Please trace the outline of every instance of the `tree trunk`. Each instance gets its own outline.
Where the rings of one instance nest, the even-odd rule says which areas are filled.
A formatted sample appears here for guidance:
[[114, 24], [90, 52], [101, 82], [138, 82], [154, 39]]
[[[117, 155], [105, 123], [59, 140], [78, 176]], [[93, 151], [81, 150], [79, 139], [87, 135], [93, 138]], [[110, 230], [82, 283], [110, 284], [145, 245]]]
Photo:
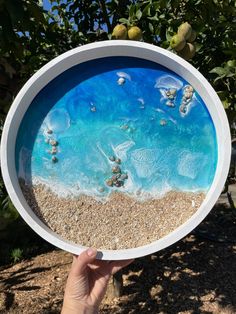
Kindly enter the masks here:
[[108, 285], [107, 293], [106, 294], [106, 298], [108, 301], [112, 301], [115, 298], [117, 298], [121, 296], [122, 295], [123, 287], [123, 283], [122, 272], [120, 271], [113, 275]]

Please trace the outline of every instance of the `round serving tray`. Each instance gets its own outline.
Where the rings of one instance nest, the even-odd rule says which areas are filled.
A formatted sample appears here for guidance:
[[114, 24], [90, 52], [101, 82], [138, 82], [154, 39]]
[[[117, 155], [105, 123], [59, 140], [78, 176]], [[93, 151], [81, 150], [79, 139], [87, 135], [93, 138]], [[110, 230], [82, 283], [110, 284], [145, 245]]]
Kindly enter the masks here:
[[[98, 258], [106, 260], [117, 260], [135, 258], [156, 252], [174, 243], [186, 235], [192, 230], [204, 219], [216, 202], [221, 192], [225, 182], [229, 168], [231, 147], [230, 134], [227, 118], [220, 100], [214, 90], [208, 82], [196, 69], [183, 59], [168, 51], [152, 45], [140, 42], [116, 40], [118, 41], [107, 41], [94, 43], [73, 49], [59, 56], [48, 63], [32, 76], [19, 92], [12, 105], [6, 120], [3, 131], [1, 145], [1, 167], [4, 181], [10, 197], [14, 205], [21, 215], [31, 228], [47, 241], [60, 248], [75, 254], [80, 254], [86, 247], [73, 243], [64, 239], [49, 228], [39, 219], [29, 206], [23, 194], [19, 183], [16, 165], [16, 147], [17, 135], [22, 121], [27, 110], [32, 102], [39, 92], [43, 90], [47, 84], [67, 70], [75, 66], [89, 61], [106, 60], [106, 58], [117, 57], [136, 58], [152, 62], [166, 68], [182, 78], [191, 85], [201, 98], [206, 106], [214, 125], [216, 135], [217, 151], [217, 161], [216, 168], [213, 180], [204, 200], [199, 208], [187, 221], [170, 233], [158, 240], [146, 245], [128, 249], [106, 250], [102, 250], [98, 252]], [[125, 76], [117, 83], [121, 85], [124, 83]], [[140, 99], [141, 105], [144, 100]]]

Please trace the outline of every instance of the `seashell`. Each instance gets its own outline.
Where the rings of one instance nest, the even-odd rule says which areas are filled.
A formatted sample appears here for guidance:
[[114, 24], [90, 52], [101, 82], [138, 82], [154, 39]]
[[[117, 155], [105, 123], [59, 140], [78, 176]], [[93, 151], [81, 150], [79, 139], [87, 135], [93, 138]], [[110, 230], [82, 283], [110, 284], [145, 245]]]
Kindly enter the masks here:
[[115, 173], [120, 173], [121, 171], [120, 167], [118, 165], [113, 167], [112, 168], [112, 172]]
[[113, 156], [109, 156], [109, 160], [113, 162], [115, 161], [115, 157]]
[[106, 182], [107, 186], [113, 187], [111, 186], [113, 186], [113, 182], [112, 179], [107, 179]]
[[118, 85], [123, 85], [125, 82], [125, 78], [124, 77], [120, 77], [117, 81]]

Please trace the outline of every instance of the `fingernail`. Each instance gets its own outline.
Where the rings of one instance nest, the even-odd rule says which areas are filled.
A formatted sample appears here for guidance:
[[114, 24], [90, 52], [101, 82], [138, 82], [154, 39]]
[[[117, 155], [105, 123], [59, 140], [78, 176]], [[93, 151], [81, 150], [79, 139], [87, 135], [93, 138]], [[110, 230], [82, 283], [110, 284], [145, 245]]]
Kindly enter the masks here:
[[87, 255], [91, 257], [97, 254], [97, 250], [92, 248], [89, 248], [87, 251]]

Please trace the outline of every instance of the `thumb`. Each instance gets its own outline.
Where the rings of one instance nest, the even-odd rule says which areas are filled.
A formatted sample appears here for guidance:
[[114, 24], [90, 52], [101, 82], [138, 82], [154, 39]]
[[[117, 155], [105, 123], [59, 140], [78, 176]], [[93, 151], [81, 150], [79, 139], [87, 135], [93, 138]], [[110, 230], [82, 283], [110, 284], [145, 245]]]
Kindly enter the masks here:
[[97, 252], [97, 250], [93, 248], [90, 248], [80, 254], [79, 256], [74, 256], [71, 270], [71, 274], [77, 276], [82, 274], [86, 268], [88, 264], [93, 262], [96, 258]]

